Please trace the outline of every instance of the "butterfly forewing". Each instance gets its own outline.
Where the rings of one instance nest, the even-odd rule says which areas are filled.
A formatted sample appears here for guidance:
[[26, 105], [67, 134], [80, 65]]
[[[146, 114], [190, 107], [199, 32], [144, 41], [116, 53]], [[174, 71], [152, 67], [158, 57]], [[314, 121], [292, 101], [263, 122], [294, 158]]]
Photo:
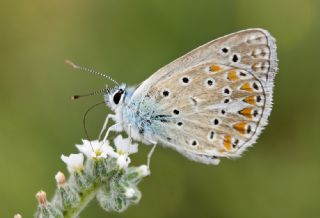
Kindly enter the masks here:
[[133, 96], [147, 96], [155, 101], [160, 109], [162, 118], [153, 122], [163, 127], [164, 131], [160, 133], [154, 133], [157, 140], [176, 149], [188, 157], [204, 163], [216, 163], [210, 157], [233, 156], [238, 156], [249, 146], [254, 143], [266, 123], [271, 109], [273, 80], [277, 66], [275, 42], [268, 32], [260, 29], [251, 29], [226, 36], [203, 45], [159, 70], [141, 85]]

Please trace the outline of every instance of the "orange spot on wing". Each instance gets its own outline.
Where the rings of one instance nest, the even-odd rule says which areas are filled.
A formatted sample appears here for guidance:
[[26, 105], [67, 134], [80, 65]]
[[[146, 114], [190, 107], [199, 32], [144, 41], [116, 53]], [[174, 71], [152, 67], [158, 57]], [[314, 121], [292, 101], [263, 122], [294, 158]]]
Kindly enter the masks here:
[[232, 148], [232, 139], [230, 135], [226, 135], [224, 138], [224, 146], [227, 151], [231, 150]]
[[249, 104], [254, 105], [256, 104], [255, 97], [256, 96], [249, 96], [245, 98], [244, 101]]
[[234, 70], [230, 71], [229, 72], [227, 78], [227, 79], [231, 81], [235, 81], [239, 79], [239, 77], [237, 75], [236, 71]]
[[240, 114], [246, 117], [251, 119], [252, 117], [252, 108], [245, 108], [240, 111], [239, 112]]
[[220, 66], [216, 65], [212, 65], [210, 68], [210, 71], [215, 72], [220, 71], [222, 68]]
[[246, 128], [247, 122], [241, 122], [237, 123], [233, 125], [234, 129], [235, 129], [242, 134], [245, 134], [246, 130]]
[[247, 82], [243, 84], [240, 88], [242, 90], [250, 92], [253, 92], [253, 90], [250, 84], [250, 83]]

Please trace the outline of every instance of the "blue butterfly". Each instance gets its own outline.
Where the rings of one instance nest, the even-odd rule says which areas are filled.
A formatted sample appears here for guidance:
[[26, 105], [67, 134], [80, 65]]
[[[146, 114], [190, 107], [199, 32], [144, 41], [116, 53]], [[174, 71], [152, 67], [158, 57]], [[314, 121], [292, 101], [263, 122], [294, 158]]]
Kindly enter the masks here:
[[[119, 84], [110, 78], [117, 85], [112, 89], [106, 89], [104, 97], [106, 104], [115, 113], [107, 115], [100, 137], [107, 128], [103, 141], [106, 141], [111, 131], [125, 131], [135, 140], [154, 145], [148, 156], [148, 163], [157, 143], [174, 149], [190, 159], [201, 163], [218, 165], [220, 157], [238, 157], [250, 146], [254, 143], [267, 123], [272, 107], [272, 95], [275, 75], [277, 71], [277, 58], [275, 41], [268, 31], [261, 29], [248, 29], [219, 38], [199, 47], [162, 68], [136, 87], [128, 87], [124, 84]], [[115, 123], [108, 127], [108, 122], [111, 118]], [[82, 68], [74, 64], [75, 68]]]

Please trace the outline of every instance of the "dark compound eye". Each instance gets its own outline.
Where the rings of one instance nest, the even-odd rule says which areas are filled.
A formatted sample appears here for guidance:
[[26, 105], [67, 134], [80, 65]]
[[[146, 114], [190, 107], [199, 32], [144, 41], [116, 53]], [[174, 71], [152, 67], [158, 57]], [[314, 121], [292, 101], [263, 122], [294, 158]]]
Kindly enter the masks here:
[[117, 104], [120, 102], [121, 98], [121, 97], [124, 92], [121, 88], [119, 91], [118, 90], [116, 94], [114, 94], [113, 99], [114, 103]]

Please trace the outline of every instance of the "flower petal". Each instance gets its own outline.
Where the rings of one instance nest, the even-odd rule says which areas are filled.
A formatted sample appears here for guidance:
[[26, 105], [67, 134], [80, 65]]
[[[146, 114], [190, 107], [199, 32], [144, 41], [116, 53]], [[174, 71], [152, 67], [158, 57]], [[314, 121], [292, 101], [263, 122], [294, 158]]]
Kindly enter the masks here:
[[83, 143], [82, 145], [76, 145], [79, 151], [86, 155], [89, 158], [105, 158], [109, 155], [116, 158], [117, 157], [112, 147], [110, 145], [109, 147], [109, 142], [107, 141], [104, 143], [100, 141], [96, 140], [93, 141], [83, 140], [82, 139]]
[[71, 173], [75, 171], [77, 171], [83, 169], [83, 165], [84, 157], [82, 153], [78, 153], [80, 154], [70, 154], [69, 156], [61, 155], [61, 157], [62, 161], [66, 163], [68, 171]]
[[127, 156], [129, 155], [123, 154], [121, 156], [120, 154], [118, 158], [117, 159], [117, 165], [118, 165], [120, 169], [127, 169], [129, 164], [131, 163], [131, 159]]
[[131, 138], [123, 138], [122, 135], [118, 135], [114, 140], [114, 143], [117, 149], [117, 152], [120, 153], [132, 154], [137, 152], [138, 150], [138, 144], [130, 144], [132, 143], [130, 139]]

